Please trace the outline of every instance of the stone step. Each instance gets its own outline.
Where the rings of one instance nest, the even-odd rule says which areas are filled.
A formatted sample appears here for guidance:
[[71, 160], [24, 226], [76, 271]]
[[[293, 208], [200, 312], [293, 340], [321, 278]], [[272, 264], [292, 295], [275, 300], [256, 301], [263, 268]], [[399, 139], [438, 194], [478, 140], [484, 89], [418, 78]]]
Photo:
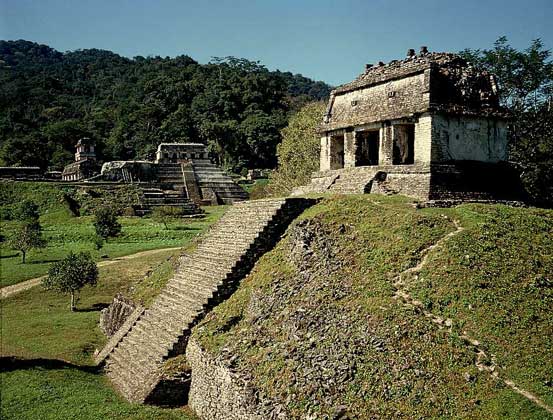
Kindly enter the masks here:
[[176, 305], [179, 305], [186, 308], [196, 308], [203, 309], [203, 307], [207, 305], [207, 299], [199, 299], [193, 295], [184, 293], [176, 292], [172, 289], [165, 288], [163, 291], [163, 295], [159, 295], [167, 302], [171, 302]]
[[[161, 378], [161, 366], [169, 355], [182, 351], [186, 343], [190, 328], [205, 316], [212, 306], [232, 293], [240, 279], [253, 267], [255, 260], [265, 247], [255, 251], [255, 245], [275, 243], [290, 221], [313, 201], [303, 199], [270, 199], [233, 205], [227, 212], [203, 237], [196, 250], [180, 258], [180, 267], [151, 305], [143, 314], [110, 354], [105, 362], [108, 375], [116, 387], [129, 401], [144, 402]], [[178, 200], [178, 194], [169, 194], [174, 200]]]
[[173, 308], [173, 310], [192, 311], [197, 311], [199, 312], [204, 309], [204, 305], [208, 303], [206, 302], [199, 301], [189, 296], [177, 296], [172, 294], [168, 291], [164, 289], [163, 294], [159, 296], [160, 304], [163, 304]]
[[194, 268], [190, 268], [189, 270], [184, 271], [178, 275], [174, 277], [175, 281], [180, 285], [190, 284], [196, 286], [201, 289], [204, 288], [211, 289], [211, 288], [219, 285], [226, 280], [228, 274], [216, 276], [211, 273]]
[[187, 259], [185, 263], [187, 267], [195, 268], [201, 271], [207, 272], [211, 274], [216, 275], [219, 273], [226, 273], [232, 269], [236, 262], [231, 260], [222, 262], [223, 261], [212, 261], [207, 259], [203, 259], [197, 256]]
[[212, 285], [212, 287], [199, 288], [197, 285], [187, 284], [173, 284], [167, 287], [168, 291], [177, 295], [188, 295], [195, 299], [205, 301], [207, 304], [211, 300], [216, 296], [218, 292], [218, 288], [216, 284]]

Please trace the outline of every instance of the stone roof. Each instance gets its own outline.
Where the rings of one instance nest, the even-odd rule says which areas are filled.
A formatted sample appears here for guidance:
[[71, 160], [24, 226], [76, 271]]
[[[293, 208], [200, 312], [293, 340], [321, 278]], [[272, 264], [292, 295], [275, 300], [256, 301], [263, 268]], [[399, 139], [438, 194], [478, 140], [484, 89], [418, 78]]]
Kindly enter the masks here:
[[393, 60], [387, 64], [381, 63], [374, 65], [368, 65], [364, 72], [353, 81], [337, 87], [332, 93], [336, 94], [343, 93], [367, 87], [373, 85], [397, 79], [403, 78], [415, 73], [420, 73], [432, 66], [445, 67], [451, 67], [466, 66], [467, 64], [465, 60], [457, 54], [449, 53], [438, 53], [434, 52], [421, 55], [415, 55], [402, 60]]
[[160, 143], [158, 146], [158, 151], [162, 146], [175, 147], [206, 147], [206, 145], [202, 143]]
[[[498, 88], [495, 76], [484, 70], [479, 69], [468, 62], [458, 54], [441, 52], [425, 52], [418, 55], [412, 55], [402, 60], [394, 60], [386, 64], [380, 63], [374, 66], [367, 65], [365, 71], [354, 80], [338, 87], [332, 91], [325, 116], [325, 120], [320, 129], [322, 131], [351, 126], [361, 123], [367, 123], [396, 118], [409, 117], [415, 114], [429, 111], [476, 116], [490, 116], [504, 118], [510, 116], [499, 104]], [[399, 98], [393, 104], [393, 96], [388, 101], [376, 96], [372, 88], [381, 85], [390, 85], [396, 81], [419, 77], [419, 84], [414, 84], [411, 90], [398, 91]], [[338, 109], [334, 99], [346, 94], [352, 101], [351, 107], [341, 102]], [[410, 94], [412, 99], [406, 99]], [[389, 94], [395, 95], [395, 91]]]

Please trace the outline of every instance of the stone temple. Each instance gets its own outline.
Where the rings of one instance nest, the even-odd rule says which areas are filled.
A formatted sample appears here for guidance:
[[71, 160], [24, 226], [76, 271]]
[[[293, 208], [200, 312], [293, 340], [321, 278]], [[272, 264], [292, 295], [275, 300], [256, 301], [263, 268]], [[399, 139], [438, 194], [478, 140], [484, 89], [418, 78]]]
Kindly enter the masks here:
[[519, 199], [521, 192], [518, 177], [506, 164], [509, 114], [499, 106], [497, 82], [494, 75], [474, 67], [460, 56], [452, 53], [431, 53], [423, 46], [418, 54], [409, 50], [406, 58], [376, 65], [367, 64], [364, 72], [353, 81], [332, 91], [321, 127], [320, 171], [313, 174], [311, 184], [294, 190], [294, 195], [315, 192], [404, 194], [423, 201], [442, 200], [504, 200]]
[[75, 162], [65, 167], [63, 174], [63, 181], [79, 181], [88, 185], [93, 184], [107, 188], [122, 184], [132, 184], [139, 188], [139, 205], [133, 206], [137, 215], [149, 214], [155, 206], [166, 206], [179, 207], [187, 213], [192, 214], [200, 212], [198, 206], [206, 205], [230, 204], [248, 199], [247, 192], [210, 160], [206, 145], [199, 143], [162, 143], [158, 145], [155, 160], [110, 161], [103, 164], [100, 173], [96, 160], [94, 145], [89, 139], [82, 139], [78, 141]]

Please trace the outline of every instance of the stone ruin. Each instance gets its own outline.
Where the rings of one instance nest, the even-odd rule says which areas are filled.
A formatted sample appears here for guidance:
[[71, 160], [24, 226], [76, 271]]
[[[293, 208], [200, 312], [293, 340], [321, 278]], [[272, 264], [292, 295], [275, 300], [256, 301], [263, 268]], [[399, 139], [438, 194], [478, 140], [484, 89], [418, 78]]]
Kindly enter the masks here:
[[90, 139], [85, 137], [78, 140], [76, 147], [75, 162], [66, 166], [63, 171], [61, 176], [63, 181], [80, 181], [89, 178], [98, 173], [99, 166], [98, 165], [95, 149], [95, 143]]
[[427, 47], [422, 47], [418, 55], [410, 48], [406, 58], [376, 65], [367, 64], [364, 72], [353, 81], [333, 90], [321, 125], [320, 171], [313, 174], [311, 184], [294, 190], [294, 195], [315, 192], [362, 193], [400, 193], [423, 201], [490, 200], [518, 200], [522, 194], [519, 178], [506, 164], [509, 114], [499, 105], [497, 82], [494, 75], [476, 68], [457, 54], [428, 52]]
[[211, 162], [206, 145], [199, 143], [161, 143], [158, 147], [155, 160], [112, 161], [104, 163], [98, 175], [94, 145], [89, 139], [81, 139], [77, 144], [76, 161], [65, 168], [63, 174], [63, 181], [80, 181], [102, 185], [117, 183], [122, 184], [128, 183], [139, 186], [141, 191], [140, 205], [134, 206], [134, 210], [137, 215], [149, 214], [155, 206], [169, 206], [180, 207], [187, 214], [194, 214], [202, 212], [198, 206], [205, 205], [231, 204], [248, 198], [248, 194], [216, 165]]

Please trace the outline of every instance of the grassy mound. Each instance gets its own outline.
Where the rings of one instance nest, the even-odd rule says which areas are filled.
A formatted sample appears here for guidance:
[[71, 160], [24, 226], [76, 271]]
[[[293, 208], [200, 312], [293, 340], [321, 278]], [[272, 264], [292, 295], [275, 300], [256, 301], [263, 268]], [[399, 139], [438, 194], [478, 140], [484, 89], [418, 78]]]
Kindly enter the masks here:
[[[261, 399], [282, 403], [293, 418], [498, 418], [547, 418], [548, 413], [475, 365], [476, 355], [461, 337], [465, 333], [478, 340], [493, 357], [501, 379], [509, 379], [553, 406], [552, 372], [553, 314], [553, 289], [550, 276], [553, 271], [553, 211], [533, 209], [517, 209], [500, 206], [463, 205], [453, 209], [415, 209], [409, 201], [396, 197], [353, 196], [329, 198], [305, 212], [289, 229], [287, 235], [274, 250], [264, 256], [230, 299], [218, 307], [194, 330], [194, 337], [213, 355], [227, 360], [234, 370], [249, 380]], [[419, 276], [412, 276], [401, 288], [423, 302], [425, 310], [452, 319], [451, 327], [438, 327], [417, 308], [395, 298], [398, 274], [419, 264], [426, 249], [455, 229], [454, 219], [466, 228], [431, 250]]]

